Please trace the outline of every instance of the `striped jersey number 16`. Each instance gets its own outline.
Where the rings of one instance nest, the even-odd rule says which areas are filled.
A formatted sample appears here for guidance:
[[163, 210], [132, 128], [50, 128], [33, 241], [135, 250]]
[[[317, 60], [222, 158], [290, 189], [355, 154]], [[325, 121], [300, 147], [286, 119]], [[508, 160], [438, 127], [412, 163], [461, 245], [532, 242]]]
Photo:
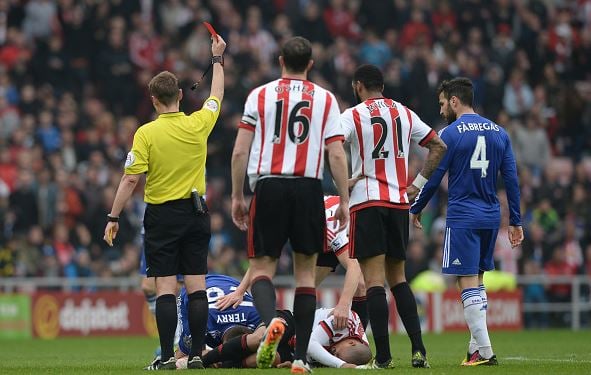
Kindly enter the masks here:
[[481, 169], [481, 178], [487, 178], [487, 170], [489, 165], [489, 161], [486, 157], [486, 147], [485, 136], [479, 135], [477, 138], [477, 142], [474, 150], [470, 160], [470, 169]]

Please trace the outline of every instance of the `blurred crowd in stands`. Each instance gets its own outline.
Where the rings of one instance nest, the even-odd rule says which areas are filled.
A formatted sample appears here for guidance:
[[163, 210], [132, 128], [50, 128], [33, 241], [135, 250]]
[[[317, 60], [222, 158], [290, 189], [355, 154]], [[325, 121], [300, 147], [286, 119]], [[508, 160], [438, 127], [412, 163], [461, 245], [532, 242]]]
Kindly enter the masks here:
[[[299, 34], [313, 41], [315, 65], [309, 79], [335, 92], [342, 109], [354, 104], [350, 79], [358, 63], [372, 63], [384, 70], [385, 95], [408, 105], [437, 130], [445, 125], [439, 116], [436, 89], [441, 80], [461, 75], [474, 80], [476, 110], [508, 129], [518, 159], [526, 240], [520, 248], [512, 250], [506, 237], [506, 220], [500, 232], [495, 256], [500, 270], [523, 275], [591, 274], [591, 44], [591, 0], [407, 0], [256, 0], [0, 0], [0, 276], [23, 276], [110, 277], [136, 274], [141, 243], [139, 234], [144, 210], [142, 190], [138, 190], [121, 218], [121, 230], [112, 249], [102, 241], [104, 223], [136, 128], [155, 116], [147, 92], [147, 82], [157, 72], [168, 69], [178, 75], [185, 93], [181, 109], [188, 113], [198, 109], [210, 90], [205, 82], [195, 93], [187, 89], [200, 77], [210, 60], [209, 35], [200, 22], [208, 19], [229, 43], [225, 58], [226, 90], [221, 116], [210, 138], [208, 153], [208, 202], [212, 215], [212, 234], [209, 263], [212, 271], [240, 275], [246, 266], [245, 235], [234, 227], [230, 218], [230, 155], [246, 94], [254, 87], [279, 76], [278, 49], [284, 39]], [[445, 185], [424, 215], [427, 223], [424, 232], [413, 231], [409, 255], [409, 279], [424, 269], [439, 270], [445, 223]], [[557, 285], [546, 290], [533, 287], [526, 291], [526, 299], [568, 300], [571, 294], [569, 285]], [[424, 154], [419, 150], [411, 155], [411, 175], [420, 169]], [[280, 272], [290, 272], [290, 258], [281, 258]], [[325, 179], [326, 191], [331, 192], [331, 180]]]

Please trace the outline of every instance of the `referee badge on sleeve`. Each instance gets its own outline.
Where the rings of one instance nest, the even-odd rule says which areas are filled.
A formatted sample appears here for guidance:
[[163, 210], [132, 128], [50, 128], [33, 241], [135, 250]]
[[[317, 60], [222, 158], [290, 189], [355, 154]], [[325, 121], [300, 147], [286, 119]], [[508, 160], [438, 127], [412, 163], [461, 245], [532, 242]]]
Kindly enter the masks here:
[[204, 108], [205, 108], [213, 112], [217, 112], [219, 108], [218, 104], [215, 100], [211, 99], [206, 102], [205, 101]]
[[125, 168], [127, 168], [133, 165], [135, 161], [135, 156], [133, 152], [131, 151], [129, 152], [128, 152], [125, 163]]

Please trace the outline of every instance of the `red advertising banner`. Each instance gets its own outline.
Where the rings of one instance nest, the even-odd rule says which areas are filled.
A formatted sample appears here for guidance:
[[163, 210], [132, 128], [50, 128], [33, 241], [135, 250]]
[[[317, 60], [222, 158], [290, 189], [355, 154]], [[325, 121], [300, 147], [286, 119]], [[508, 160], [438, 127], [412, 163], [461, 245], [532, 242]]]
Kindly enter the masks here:
[[[424, 332], [463, 331], [467, 329], [465, 321], [459, 291], [447, 291], [443, 293], [415, 293], [421, 325]], [[519, 330], [523, 328], [522, 295], [520, 290], [508, 292], [492, 292], [487, 294], [488, 300], [487, 323], [490, 330]], [[318, 306], [327, 308], [335, 306], [342, 290], [334, 288], [322, 288], [317, 290], [317, 296]], [[395, 332], [403, 332], [404, 328], [397, 313], [395, 302], [388, 292], [390, 319], [390, 331]], [[293, 301], [293, 289], [279, 288], [277, 292], [277, 307], [291, 309]]]
[[[116, 335], [148, 335], [157, 336], [157, 331], [153, 317], [147, 308], [143, 294], [139, 292], [105, 292], [85, 293], [37, 292], [32, 295], [31, 312], [33, 336], [48, 339], [63, 336]], [[462, 331], [467, 330], [459, 293], [455, 291], [448, 291], [442, 294], [432, 293], [416, 293], [418, 310], [423, 330], [433, 332], [453, 331], [458, 330]], [[522, 301], [521, 290], [510, 292], [497, 292], [488, 294], [488, 305], [487, 322], [490, 330], [518, 330], [523, 328], [522, 313]], [[318, 307], [335, 307], [342, 290], [336, 288], [318, 288]], [[277, 292], [277, 307], [292, 309], [293, 289], [279, 288]], [[404, 330], [396, 311], [394, 300], [389, 295], [390, 321], [391, 332], [403, 332]]]
[[33, 336], [48, 339], [63, 336], [116, 335], [157, 335], [154, 319], [147, 308], [143, 294], [139, 293], [107, 292], [84, 293], [38, 292], [32, 295], [32, 312]]
[[[487, 324], [490, 330], [519, 330], [523, 328], [522, 313], [522, 296], [520, 290], [509, 292], [501, 292], [487, 293], [488, 302], [487, 317]], [[433, 314], [440, 314], [442, 331], [467, 330], [465, 321], [459, 292], [453, 291], [447, 291], [441, 295], [440, 313], [434, 309], [430, 312]]]

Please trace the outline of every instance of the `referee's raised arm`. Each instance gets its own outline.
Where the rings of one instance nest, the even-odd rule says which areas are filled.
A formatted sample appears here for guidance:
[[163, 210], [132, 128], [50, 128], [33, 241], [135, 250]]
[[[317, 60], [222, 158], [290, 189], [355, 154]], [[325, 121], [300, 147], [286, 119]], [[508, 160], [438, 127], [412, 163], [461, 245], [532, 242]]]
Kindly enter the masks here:
[[206, 190], [205, 169], [207, 150], [207, 139], [219, 116], [224, 90], [223, 53], [226, 45], [220, 36], [211, 41], [213, 73], [210, 96], [206, 99], [201, 109], [188, 115], [179, 110], [183, 94], [176, 76], [167, 70], [152, 77], [148, 87], [152, 103], [158, 115], [156, 119], [140, 127], [135, 133], [132, 148], [128, 154], [123, 175], [105, 229], [105, 240], [111, 247], [118, 231], [118, 218], [142, 174], [146, 174], [144, 199], [147, 204], [144, 219], [144, 249], [146, 261], [146, 277], [156, 277], [156, 318], [162, 352], [161, 359], [153, 362], [146, 370], [176, 369], [173, 345], [177, 321], [176, 293], [177, 285], [177, 275], [183, 275], [188, 297], [188, 318], [192, 339], [187, 368], [204, 368], [199, 356], [205, 335], [208, 316], [208, 306], [205, 288], [208, 247], [211, 235], [209, 214], [203, 196]]
[[223, 53], [226, 47], [226, 42], [218, 35], [212, 38], [212, 58], [213, 70], [210, 94], [210, 96], [215, 97], [221, 102], [223, 100], [224, 90], [224, 73], [223, 66], [224, 62], [223, 57]]

